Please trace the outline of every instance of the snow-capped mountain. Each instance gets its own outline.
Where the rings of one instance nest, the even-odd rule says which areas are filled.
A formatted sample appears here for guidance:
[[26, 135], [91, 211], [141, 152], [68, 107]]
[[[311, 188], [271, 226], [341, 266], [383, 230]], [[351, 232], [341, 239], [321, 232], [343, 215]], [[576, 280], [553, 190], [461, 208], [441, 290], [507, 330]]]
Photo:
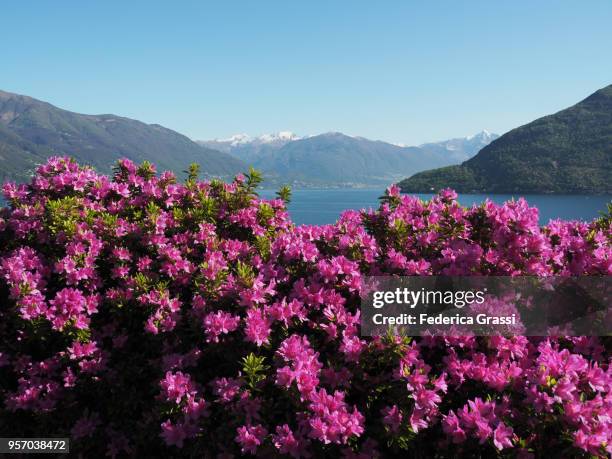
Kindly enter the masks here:
[[[253, 136], [246, 134], [237, 134], [225, 139], [216, 139], [205, 141], [196, 141], [201, 145], [227, 153], [247, 162], [258, 163], [263, 158], [280, 149], [291, 142], [313, 138], [322, 138], [332, 137], [339, 134], [344, 136], [353, 138], [358, 141], [373, 142], [366, 138], [358, 136], [351, 136], [336, 132], [330, 132], [317, 135], [305, 136], [300, 136], [290, 131], [281, 131], [276, 133]], [[413, 147], [403, 144], [393, 144], [389, 142], [377, 141], [380, 145], [386, 144], [404, 148], [418, 148], [424, 151], [434, 152], [447, 156], [451, 164], [460, 163], [474, 156], [481, 149], [500, 136], [485, 130], [483, 130], [473, 135], [436, 142], [422, 144], [417, 147]]]
[[226, 139], [198, 142], [204, 146], [226, 152], [264, 172], [269, 179], [301, 185], [338, 185], [351, 186], [388, 183], [416, 172], [432, 168], [458, 164], [474, 156], [479, 150], [498, 136], [487, 131], [483, 131], [471, 136], [430, 143], [412, 147], [371, 140], [357, 136], [350, 136], [337, 132], [332, 132], [311, 136], [300, 136], [287, 131], [254, 137], [242, 133]]
[[267, 143], [272, 143], [287, 142], [300, 139], [301, 137], [290, 131], [283, 131], [273, 134], [265, 134], [255, 139], [256, 142]]
[[485, 141], [491, 142], [492, 141], [499, 137], [499, 135], [494, 133], [492, 133], [485, 129], [483, 129], [483, 130], [476, 134], [471, 136], [466, 137], [467, 140], [478, 139]]
[[298, 140], [303, 138], [290, 131], [280, 131], [280, 132], [252, 137], [247, 134], [237, 134], [225, 139], [217, 139], [205, 141], [197, 141], [200, 145], [220, 151], [231, 154], [236, 157], [249, 161], [259, 154], [266, 152], [272, 149], [277, 149], [292, 141]]
[[476, 155], [480, 150], [499, 137], [499, 135], [486, 130], [482, 130], [476, 134], [464, 137], [456, 138], [438, 142], [426, 143], [419, 146], [419, 148], [430, 150], [444, 151], [448, 152], [449, 158], [452, 158], [454, 162], [459, 163], [467, 160]]

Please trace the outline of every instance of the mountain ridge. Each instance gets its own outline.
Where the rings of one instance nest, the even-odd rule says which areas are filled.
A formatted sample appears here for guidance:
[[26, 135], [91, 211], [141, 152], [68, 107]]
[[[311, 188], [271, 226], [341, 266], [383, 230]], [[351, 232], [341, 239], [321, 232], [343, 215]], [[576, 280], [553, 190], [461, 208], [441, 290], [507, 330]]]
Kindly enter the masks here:
[[44, 163], [49, 156], [70, 155], [81, 163], [91, 165], [108, 174], [115, 161], [123, 157], [139, 162], [146, 160], [153, 162], [161, 169], [168, 169], [178, 173], [186, 169], [190, 163], [195, 162], [201, 164], [204, 176], [231, 176], [245, 169], [246, 165], [232, 156], [199, 145], [180, 133], [157, 124], [147, 124], [140, 121], [112, 114], [91, 115], [72, 112], [28, 96], [0, 91], [0, 181], [10, 180], [27, 181], [37, 164]]

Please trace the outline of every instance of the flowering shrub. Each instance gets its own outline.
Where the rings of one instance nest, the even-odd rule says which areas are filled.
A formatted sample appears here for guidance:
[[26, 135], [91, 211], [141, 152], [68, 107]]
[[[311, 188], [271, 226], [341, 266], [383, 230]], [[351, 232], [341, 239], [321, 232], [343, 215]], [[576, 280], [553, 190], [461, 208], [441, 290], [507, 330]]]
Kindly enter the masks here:
[[377, 212], [346, 211], [334, 225], [295, 227], [285, 210], [286, 189], [273, 201], [256, 197], [257, 173], [237, 177], [232, 183], [198, 182], [194, 168], [183, 185], [169, 172], [157, 175], [152, 165], [120, 161], [111, 180], [66, 158], [53, 158], [39, 169], [29, 185], [4, 185], [9, 206], [0, 212], [0, 430], [4, 436], [70, 436], [72, 451], [84, 456], [227, 457], [243, 455], [301, 457], [455, 457], [463, 455], [529, 457], [606, 456], [612, 452], [612, 413], [610, 341], [592, 337], [550, 338], [502, 337], [360, 337], [359, 296], [362, 275], [609, 275], [612, 271], [610, 217], [591, 222], [553, 221], [540, 228], [536, 210], [521, 200], [499, 206], [489, 202], [467, 209], [458, 205], [453, 191], [443, 191], [427, 203], [389, 188]]

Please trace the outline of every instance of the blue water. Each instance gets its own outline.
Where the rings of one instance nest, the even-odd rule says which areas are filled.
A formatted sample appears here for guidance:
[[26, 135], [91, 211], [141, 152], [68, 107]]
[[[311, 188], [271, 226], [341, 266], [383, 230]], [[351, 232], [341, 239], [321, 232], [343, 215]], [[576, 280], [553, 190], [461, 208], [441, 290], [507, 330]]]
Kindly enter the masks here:
[[[321, 224], [334, 223], [343, 211], [349, 209], [358, 209], [378, 208], [378, 199], [385, 191], [381, 189], [309, 189], [307, 190], [292, 190], [292, 198], [289, 206], [289, 210], [292, 220], [297, 224]], [[599, 211], [605, 211], [608, 203], [612, 200], [611, 195], [523, 195], [529, 204], [538, 208], [539, 212], [540, 223], [545, 224], [551, 219], [568, 219], [591, 220], [599, 216]], [[495, 195], [473, 194], [459, 195], [458, 201], [463, 205], [467, 206], [484, 201], [487, 197], [498, 204], [518, 196], [499, 194]], [[264, 198], [275, 198], [275, 190], [260, 190], [259, 195]], [[423, 199], [430, 199], [433, 194], [416, 194]]]

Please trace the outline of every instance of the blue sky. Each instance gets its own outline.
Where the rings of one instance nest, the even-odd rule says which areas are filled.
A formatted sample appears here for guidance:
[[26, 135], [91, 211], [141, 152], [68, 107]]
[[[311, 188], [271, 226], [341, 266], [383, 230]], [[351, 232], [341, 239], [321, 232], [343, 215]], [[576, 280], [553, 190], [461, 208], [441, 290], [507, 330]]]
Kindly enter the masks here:
[[0, 14], [0, 89], [30, 95], [70, 110], [85, 113], [113, 113], [167, 126], [195, 139], [222, 138], [242, 131], [253, 135], [283, 130], [306, 134], [335, 131], [401, 143], [414, 144], [470, 134], [485, 128], [500, 133], [575, 103], [597, 89], [612, 83], [612, 1], [430, 1], [240, 1], [192, 2], [118, 1], [88, 2], [23, 0], [4, 3]]

